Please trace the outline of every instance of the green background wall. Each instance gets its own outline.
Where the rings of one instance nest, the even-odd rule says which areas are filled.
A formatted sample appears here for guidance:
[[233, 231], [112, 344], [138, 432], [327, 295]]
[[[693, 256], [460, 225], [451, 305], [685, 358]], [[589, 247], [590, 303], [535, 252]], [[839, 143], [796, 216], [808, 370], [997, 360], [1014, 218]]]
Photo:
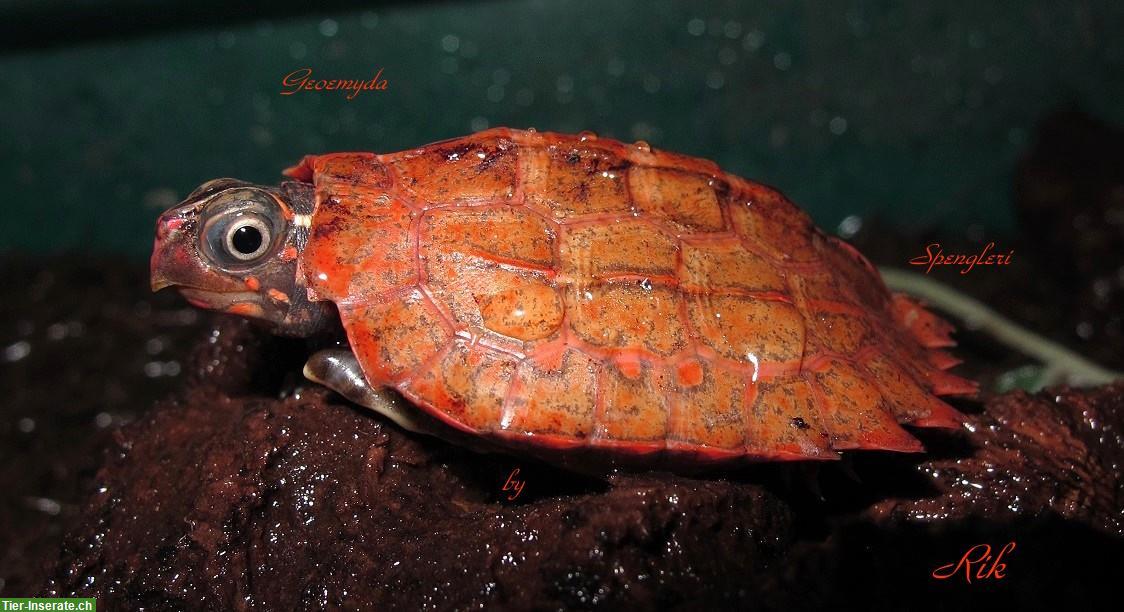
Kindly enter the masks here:
[[[0, 2], [8, 40], [0, 57], [0, 182], [4, 187], [0, 250], [44, 251], [85, 249], [147, 254], [154, 216], [202, 182], [223, 175], [272, 184], [282, 169], [306, 153], [340, 150], [393, 151], [495, 125], [570, 131], [590, 130], [714, 159], [731, 172], [780, 187], [830, 229], [847, 215], [880, 216], [906, 228], [941, 226], [951, 231], [1010, 232], [1014, 226], [1009, 201], [1011, 171], [1041, 115], [1055, 108], [1075, 105], [1109, 121], [1124, 122], [1124, 12], [1116, 2], [696, 2], [606, 1], [379, 4], [373, 8], [337, 5], [326, 14], [285, 2], [286, 11], [223, 17], [221, 2], [178, 16], [175, 2], [116, 2], [125, 18], [90, 12], [86, 2]], [[282, 76], [304, 66], [325, 78], [368, 78], [381, 68], [390, 88], [349, 99], [336, 91], [280, 96]]]

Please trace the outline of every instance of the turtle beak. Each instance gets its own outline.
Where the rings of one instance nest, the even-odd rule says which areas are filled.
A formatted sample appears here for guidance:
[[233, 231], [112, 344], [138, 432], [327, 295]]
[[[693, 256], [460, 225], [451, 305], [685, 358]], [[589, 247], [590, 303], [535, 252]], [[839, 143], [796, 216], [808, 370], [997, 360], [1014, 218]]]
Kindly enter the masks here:
[[174, 214], [164, 214], [157, 222], [155, 243], [150, 261], [151, 289], [154, 292], [176, 284], [169, 276], [169, 272], [174, 272], [177, 268], [177, 259], [176, 254], [181, 248], [184, 220], [181, 216]]
[[151, 280], [151, 289], [153, 292], [157, 292], [169, 286], [175, 284], [158, 273], [153, 273]]

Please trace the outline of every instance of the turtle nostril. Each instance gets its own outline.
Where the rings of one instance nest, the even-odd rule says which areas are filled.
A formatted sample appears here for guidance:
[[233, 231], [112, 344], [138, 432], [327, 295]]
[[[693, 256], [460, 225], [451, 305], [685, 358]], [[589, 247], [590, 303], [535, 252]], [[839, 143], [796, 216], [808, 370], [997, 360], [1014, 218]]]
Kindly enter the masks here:
[[173, 217], [159, 220], [157, 224], [157, 232], [156, 234], [158, 239], [164, 239], [180, 228], [184, 225], [184, 219], [177, 217]]

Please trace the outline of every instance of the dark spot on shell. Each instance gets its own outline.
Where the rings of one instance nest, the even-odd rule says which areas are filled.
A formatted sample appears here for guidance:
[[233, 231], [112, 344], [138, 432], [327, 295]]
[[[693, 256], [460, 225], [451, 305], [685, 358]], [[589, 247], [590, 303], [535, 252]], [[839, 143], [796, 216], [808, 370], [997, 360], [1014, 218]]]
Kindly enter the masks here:
[[336, 196], [330, 196], [332, 197], [323, 198], [320, 203], [320, 207], [324, 209], [332, 209], [342, 207], [342, 202]]
[[721, 200], [727, 198], [730, 193], [730, 187], [727, 182], [718, 178], [713, 177], [712, 176], [708, 182], [710, 187], [714, 191], [717, 198]]
[[332, 217], [330, 221], [324, 222], [322, 221], [315, 224], [311, 229], [312, 235], [318, 239], [329, 238], [336, 234], [340, 233], [346, 229], [346, 223], [338, 216]]
[[469, 143], [463, 143], [458, 145], [445, 148], [439, 150], [438, 154], [445, 159], [449, 161], [455, 161], [464, 158], [472, 148], [473, 145]]
[[587, 182], [583, 182], [578, 185], [577, 190], [574, 196], [576, 201], [581, 202], [587, 202], [589, 197], [589, 186]]
[[479, 174], [487, 171], [506, 155], [508, 151], [501, 149], [488, 152], [485, 157], [476, 167], [476, 172]]

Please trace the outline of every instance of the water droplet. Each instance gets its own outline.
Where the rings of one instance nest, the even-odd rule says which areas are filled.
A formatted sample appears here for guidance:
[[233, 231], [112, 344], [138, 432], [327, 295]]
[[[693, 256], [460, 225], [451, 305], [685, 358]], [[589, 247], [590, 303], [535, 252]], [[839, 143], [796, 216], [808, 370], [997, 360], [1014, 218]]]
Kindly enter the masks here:
[[787, 70], [792, 67], [792, 59], [791, 55], [785, 52], [779, 52], [774, 55], [773, 62], [776, 69], [783, 71]]
[[46, 332], [48, 339], [56, 341], [64, 339], [66, 336], [66, 326], [61, 323], [54, 323], [47, 328]]
[[448, 53], [453, 53], [459, 50], [460, 44], [460, 40], [458, 36], [452, 34], [448, 34], [441, 39], [441, 46], [442, 50]]
[[590, 131], [583, 131], [579, 134], [579, 138], [581, 142], [596, 141], [598, 137], [594, 132]]
[[4, 360], [8, 362], [15, 362], [23, 359], [30, 353], [31, 349], [30, 343], [26, 341], [19, 341], [10, 345], [4, 349], [3, 356]]
[[862, 218], [856, 215], [849, 215], [840, 222], [837, 229], [837, 233], [842, 237], [848, 239], [854, 236], [861, 228], [863, 223]]
[[57, 515], [61, 512], [61, 505], [58, 501], [48, 498], [34, 497], [32, 498], [28, 498], [29, 505], [33, 508], [39, 511], [52, 516]]
[[639, 140], [634, 143], [634, 147], [638, 150], [644, 153], [650, 153], [652, 149], [649, 143], [643, 140]]
[[573, 77], [565, 74], [560, 76], [556, 80], [556, 87], [558, 92], [563, 94], [572, 92], [575, 84]]
[[320, 34], [326, 37], [334, 37], [339, 31], [339, 23], [333, 19], [325, 19], [319, 23], [318, 29]]
[[1077, 335], [1083, 339], [1088, 339], [1092, 337], [1094, 332], [1094, 327], [1089, 321], [1083, 321], [1077, 324], [1076, 331]]
[[746, 34], [743, 39], [743, 46], [746, 50], [755, 51], [763, 45], [765, 38], [764, 33], [758, 30], [753, 30]]

